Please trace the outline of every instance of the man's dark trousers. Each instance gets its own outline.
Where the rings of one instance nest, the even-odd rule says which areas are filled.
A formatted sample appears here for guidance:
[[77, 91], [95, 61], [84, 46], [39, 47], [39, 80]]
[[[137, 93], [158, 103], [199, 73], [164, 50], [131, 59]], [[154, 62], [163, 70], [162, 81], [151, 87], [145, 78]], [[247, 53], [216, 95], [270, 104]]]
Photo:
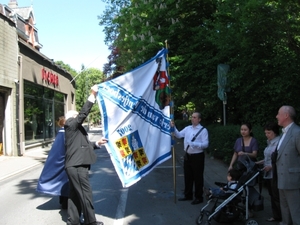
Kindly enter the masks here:
[[204, 153], [198, 153], [196, 154], [187, 154], [184, 161], [184, 167], [185, 187], [185, 191], [184, 193], [186, 198], [193, 198], [193, 186], [195, 183], [195, 198], [201, 200], [203, 199], [203, 188], [204, 180], [203, 176], [204, 170], [204, 160], [205, 156]]
[[[92, 193], [90, 184], [89, 179], [89, 175], [88, 171], [90, 166], [78, 166], [72, 167], [65, 168], [69, 179], [70, 189], [68, 204], [70, 217], [69, 216], [67, 225], [80, 225], [80, 221], [79, 221], [81, 213], [82, 212], [84, 216], [85, 221], [84, 222], [85, 224], [89, 224], [96, 221], [94, 209], [92, 202], [93, 202], [92, 197]], [[84, 202], [80, 202], [79, 199], [84, 199]], [[70, 221], [70, 218], [74, 218], [74, 221]]]

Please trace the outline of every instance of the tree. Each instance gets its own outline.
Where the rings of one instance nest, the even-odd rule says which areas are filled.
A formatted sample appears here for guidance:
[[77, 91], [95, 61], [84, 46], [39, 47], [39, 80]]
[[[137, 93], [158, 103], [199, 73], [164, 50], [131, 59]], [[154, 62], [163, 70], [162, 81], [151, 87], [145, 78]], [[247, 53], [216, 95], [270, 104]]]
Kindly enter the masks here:
[[211, 31], [211, 42], [215, 45], [218, 50], [216, 57], [220, 63], [225, 63], [230, 65], [229, 77], [231, 90], [228, 94], [228, 113], [230, 122], [237, 123], [244, 121], [250, 121], [258, 124], [262, 124], [269, 120], [274, 120], [278, 107], [283, 104], [299, 105], [292, 98], [298, 94], [297, 84], [300, 78], [297, 76], [299, 69], [299, 57], [296, 57], [299, 51], [299, 40], [298, 36], [299, 28], [299, 14], [296, 9], [300, 10], [298, 1], [257, 1], [253, 0], [249, 1], [238, 1], [228, 0], [226, 1], [219, 1], [218, 7], [214, 16], [213, 28]]
[[[93, 68], [85, 69], [83, 65], [82, 70], [79, 74], [76, 79], [76, 109], [79, 111], [86, 101], [88, 97], [90, 94], [90, 89], [93, 85], [98, 84], [104, 81], [104, 77], [103, 73], [99, 70], [95, 68]], [[95, 104], [92, 108], [89, 115], [89, 122], [95, 124], [96, 122], [101, 120], [100, 115], [99, 106]]]
[[300, 43], [299, 33], [300, 29], [299, 15], [300, 3], [295, 0], [282, 1], [258, 0], [241, 1], [229, 0], [201, 0], [196, 2], [192, 0], [161, 0], [160, 2], [148, 0], [132, 0], [129, 5], [129, 1], [112, 1], [118, 5], [117, 13], [110, 17], [109, 26], [106, 34], [110, 41], [114, 53], [112, 58], [114, 67], [110, 67], [115, 72], [122, 73], [138, 66], [154, 55], [164, 45], [164, 41], [168, 40], [172, 94], [176, 108], [180, 109], [190, 102], [194, 104], [197, 111], [202, 113], [204, 121], [215, 122], [222, 118], [222, 103], [217, 96], [217, 65], [221, 63], [229, 65], [228, 79], [230, 83], [230, 90], [227, 94], [227, 118], [229, 123], [240, 124], [243, 120], [258, 124], [262, 124], [269, 120], [273, 120], [278, 108], [283, 104], [289, 104], [295, 106], [296, 110], [300, 111], [297, 101], [293, 96], [299, 96], [298, 88], [300, 65], [299, 61]]
[[75, 69], [71, 68], [69, 64], [66, 64], [62, 61], [56, 61], [55, 64], [59, 66], [63, 69], [68, 72], [74, 77], [78, 74], [77, 73]]
[[[196, 101], [202, 110], [202, 106], [211, 104], [211, 101], [201, 98], [199, 103], [199, 88], [192, 85], [187, 85], [192, 81], [199, 81], [203, 80], [201, 88], [203, 91], [202, 97], [206, 94], [211, 98], [211, 92], [205, 92], [205, 83], [210, 82], [211, 78], [211, 70], [206, 67], [208, 56], [212, 55], [211, 44], [206, 41], [206, 34], [208, 29], [205, 21], [211, 17], [211, 14], [214, 10], [214, 5], [209, 1], [202, 1], [196, 4], [194, 1], [164, 1], [158, 2], [135, 0], [129, 5], [120, 9], [118, 16], [115, 16], [112, 22], [117, 30], [114, 45], [118, 50], [114, 61], [118, 67], [124, 69], [122, 72], [135, 68], [155, 55], [159, 49], [165, 46], [165, 40], [169, 40], [171, 46], [170, 53], [171, 74], [175, 74], [172, 79], [175, 101], [184, 106], [189, 100]], [[181, 101], [183, 95], [187, 96], [185, 100]], [[210, 70], [208, 73], [203, 70]], [[112, 35], [106, 34], [110, 37]]]
[[103, 72], [106, 76], [106, 77], [119, 75], [123, 73], [121, 65], [117, 65], [117, 60], [119, 55], [119, 51], [116, 45], [115, 46], [115, 41], [118, 37], [119, 32], [118, 29], [118, 24], [114, 22], [115, 18], [119, 15], [122, 7], [125, 7], [130, 4], [130, 1], [126, 0], [121, 1], [115, 0], [109, 1], [107, 0], [103, 2], [107, 3], [106, 9], [102, 15], [98, 16], [99, 22], [100, 20], [99, 25], [104, 27], [104, 33], [106, 34], [105, 39], [105, 43], [111, 51], [110, 55], [108, 56], [108, 60], [109, 62], [105, 64], [103, 68]]

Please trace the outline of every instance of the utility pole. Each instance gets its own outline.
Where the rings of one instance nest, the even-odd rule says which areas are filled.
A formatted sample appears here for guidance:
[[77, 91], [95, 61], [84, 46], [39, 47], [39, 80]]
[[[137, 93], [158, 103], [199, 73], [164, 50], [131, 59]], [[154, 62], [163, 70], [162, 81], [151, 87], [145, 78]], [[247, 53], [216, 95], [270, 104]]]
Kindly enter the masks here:
[[[89, 73], [87, 70], [85, 82], [86, 86], [85, 84], [86, 88], [86, 93], [87, 95], [86, 100], [88, 98], [89, 94], [89, 85], [88, 78], [89, 80], [88, 73]], [[89, 125], [89, 115], [88, 113], [87, 119], [88, 121], [88, 125], [87, 130], [88, 132], [90, 128]]]

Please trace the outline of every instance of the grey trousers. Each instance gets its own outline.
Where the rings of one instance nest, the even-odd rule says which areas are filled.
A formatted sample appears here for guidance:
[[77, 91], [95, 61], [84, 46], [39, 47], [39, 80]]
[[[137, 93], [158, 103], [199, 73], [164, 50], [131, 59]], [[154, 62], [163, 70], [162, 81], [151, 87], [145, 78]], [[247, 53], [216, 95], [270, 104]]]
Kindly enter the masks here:
[[282, 224], [289, 225], [300, 225], [300, 200], [299, 202], [300, 196], [300, 189], [279, 189], [280, 201], [281, 210], [282, 216]]

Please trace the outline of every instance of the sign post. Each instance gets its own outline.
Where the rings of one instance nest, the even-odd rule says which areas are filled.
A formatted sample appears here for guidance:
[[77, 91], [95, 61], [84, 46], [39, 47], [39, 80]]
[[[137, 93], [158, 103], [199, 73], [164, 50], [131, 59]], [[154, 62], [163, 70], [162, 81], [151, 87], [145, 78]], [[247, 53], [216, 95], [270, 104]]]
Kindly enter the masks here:
[[218, 78], [217, 82], [218, 86], [218, 96], [223, 103], [223, 124], [225, 127], [226, 123], [226, 109], [225, 105], [227, 104], [227, 98], [226, 89], [228, 88], [227, 79], [226, 75], [227, 75], [229, 69], [229, 65], [223, 64], [219, 64], [217, 68], [217, 72]]

